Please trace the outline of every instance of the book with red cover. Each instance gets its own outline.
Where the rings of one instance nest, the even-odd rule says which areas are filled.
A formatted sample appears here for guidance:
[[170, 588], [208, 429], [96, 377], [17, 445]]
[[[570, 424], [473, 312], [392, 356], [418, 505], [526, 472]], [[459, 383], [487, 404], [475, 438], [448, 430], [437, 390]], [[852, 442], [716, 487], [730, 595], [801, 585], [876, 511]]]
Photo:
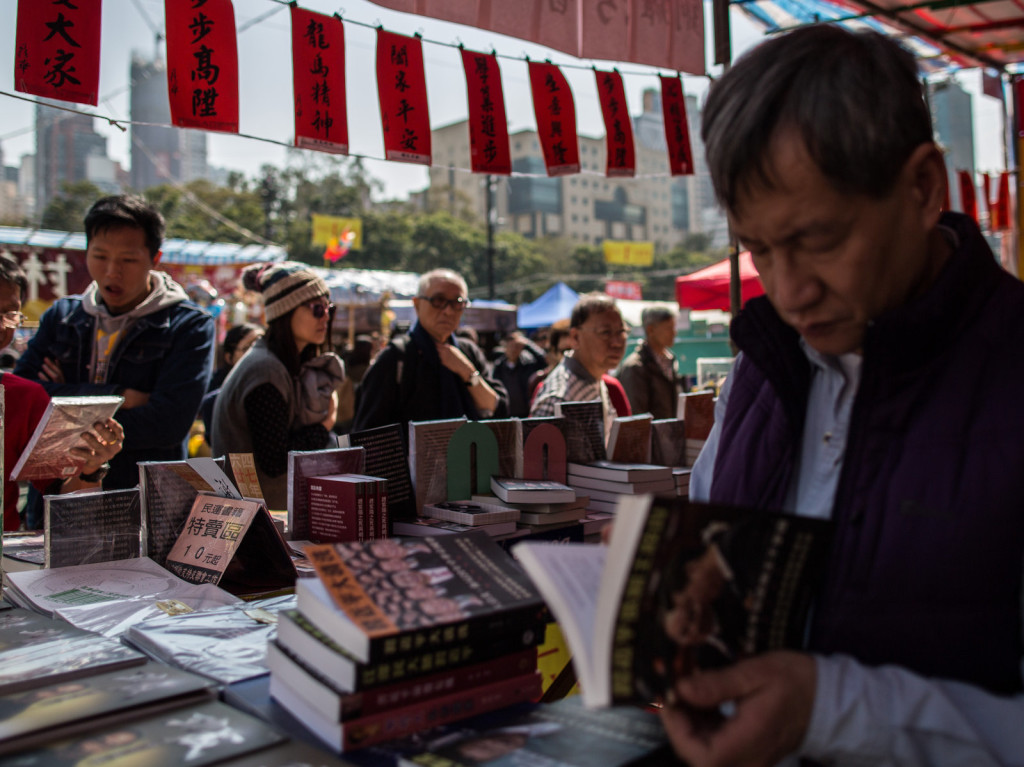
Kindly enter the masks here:
[[347, 474], [307, 477], [310, 539], [315, 542], [332, 542], [365, 540], [366, 500], [368, 487], [371, 483], [357, 475]]
[[538, 699], [542, 691], [541, 675], [537, 671], [489, 684], [452, 691], [448, 694], [344, 722], [332, 721], [288, 684], [290, 679], [271, 675], [270, 694], [276, 700], [324, 743], [337, 751], [348, 751], [406, 736], [428, 728], [515, 704]]
[[338, 722], [352, 720], [439, 697], [460, 690], [501, 681], [537, 670], [537, 649], [533, 648], [475, 663], [456, 667], [410, 680], [406, 679], [360, 691], [350, 691], [342, 689], [320, 669], [289, 652], [276, 642], [269, 642], [267, 650], [267, 663], [272, 677], [279, 677], [329, 720]]

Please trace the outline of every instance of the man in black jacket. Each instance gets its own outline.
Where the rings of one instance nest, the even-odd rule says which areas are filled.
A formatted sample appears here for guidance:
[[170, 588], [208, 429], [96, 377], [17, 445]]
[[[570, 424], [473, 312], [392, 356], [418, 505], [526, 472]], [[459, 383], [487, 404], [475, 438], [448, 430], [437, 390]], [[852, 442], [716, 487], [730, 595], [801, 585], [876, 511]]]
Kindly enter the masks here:
[[456, 338], [455, 332], [469, 303], [466, 282], [460, 275], [450, 269], [437, 269], [424, 274], [419, 280], [418, 295], [413, 300], [417, 321], [407, 335], [397, 336], [378, 356], [367, 372], [360, 387], [352, 431], [359, 431], [392, 423], [406, 424], [411, 420], [436, 420], [465, 416], [472, 420], [490, 417], [506, 417], [508, 413], [508, 397], [504, 385], [487, 375], [486, 355], [468, 339]]

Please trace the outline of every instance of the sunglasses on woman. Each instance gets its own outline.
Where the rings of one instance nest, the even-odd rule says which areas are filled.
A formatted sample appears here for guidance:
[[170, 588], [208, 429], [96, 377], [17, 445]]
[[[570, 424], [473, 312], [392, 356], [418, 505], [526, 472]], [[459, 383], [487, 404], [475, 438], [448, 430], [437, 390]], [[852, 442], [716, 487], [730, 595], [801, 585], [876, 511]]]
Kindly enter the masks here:
[[321, 319], [335, 308], [333, 303], [326, 303], [318, 301], [306, 303], [306, 305], [315, 319]]

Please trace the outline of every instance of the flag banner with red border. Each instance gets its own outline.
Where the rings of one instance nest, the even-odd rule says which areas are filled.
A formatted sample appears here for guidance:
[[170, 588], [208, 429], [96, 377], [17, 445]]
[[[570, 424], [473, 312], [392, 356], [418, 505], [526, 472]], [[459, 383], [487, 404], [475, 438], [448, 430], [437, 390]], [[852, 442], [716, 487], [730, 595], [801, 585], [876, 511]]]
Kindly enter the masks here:
[[474, 172], [508, 176], [511, 172], [510, 150], [506, 115], [499, 66], [496, 56], [463, 49], [461, 53], [466, 77], [469, 112], [469, 126], [471, 167]]
[[606, 172], [607, 177], [631, 177], [635, 175], [636, 162], [632, 123], [627, 106], [622, 78], [618, 71], [600, 71], [595, 69], [597, 88], [606, 131], [606, 153], [607, 157]]
[[377, 32], [377, 51], [376, 70], [386, 159], [428, 165], [431, 161], [431, 135], [421, 40], [417, 37], [410, 37], [389, 32], [379, 28]]
[[96, 106], [98, 102], [99, 71], [100, 65], [102, 0], [81, 0], [45, 3], [40, 0], [19, 0], [16, 21], [15, 90], [47, 98]]
[[677, 77], [660, 76], [665, 133], [668, 147], [670, 175], [692, 175], [694, 171], [684, 93], [681, 80]]
[[291, 13], [294, 109], [295, 113], [295, 147], [340, 154], [348, 154], [348, 137], [345, 78], [345, 38], [343, 22], [338, 18], [306, 10], [293, 5], [290, 9]]
[[537, 62], [529, 61], [528, 66], [538, 134], [542, 148], [548, 176], [558, 176], [578, 173], [580, 169], [579, 152], [573, 95], [566, 79], [557, 66], [548, 62]]

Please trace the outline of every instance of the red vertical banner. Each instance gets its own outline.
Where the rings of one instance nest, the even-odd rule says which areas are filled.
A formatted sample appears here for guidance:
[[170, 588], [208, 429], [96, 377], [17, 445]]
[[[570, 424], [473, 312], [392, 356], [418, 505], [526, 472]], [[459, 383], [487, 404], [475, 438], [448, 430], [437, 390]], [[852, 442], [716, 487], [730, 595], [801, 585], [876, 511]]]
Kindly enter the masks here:
[[988, 216], [988, 228], [990, 232], [995, 231], [999, 228], [998, 215], [998, 211], [992, 197], [992, 188], [991, 179], [988, 173], [982, 173], [982, 188], [985, 202], [985, 206]]
[[344, 27], [341, 19], [306, 10], [292, 4], [291, 13], [294, 109], [295, 113], [295, 146], [338, 154], [348, 154], [348, 140], [345, 77], [345, 50]]
[[978, 221], [978, 211], [974, 181], [971, 173], [965, 170], [957, 171], [959, 185], [961, 202], [961, 206], [963, 213], [969, 216], [977, 223]]
[[80, 0], [44, 3], [40, 0], [19, 0], [16, 21], [15, 89], [21, 92], [70, 102], [97, 105], [98, 99], [102, 0]]
[[599, 71], [595, 69], [598, 94], [606, 131], [606, 152], [607, 156], [606, 175], [612, 177], [634, 176], [636, 164], [632, 122], [628, 112], [623, 83], [621, 76], [617, 71]]
[[239, 96], [237, 43], [232, 0], [169, 0], [165, 5], [165, 14], [168, 64], [167, 70], [171, 119], [174, 126], [238, 133]]
[[431, 137], [421, 39], [393, 33], [377, 28], [377, 79], [386, 159], [429, 165], [431, 161]]
[[1009, 172], [1002, 172], [1000, 175], [996, 200], [992, 210], [989, 229], [993, 231], [1011, 229], [1010, 216], [1010, 203]]
[[568, 84], [558, 67], [548, 62], [543, 63], [530, 61], [528, 67], [538, 132], [549, 177], [578, 173], [580, 166], [574, 100]]
[[499, 67], [496, 56], [462, 49], [461, 53], [466, 77], [469, 112], [469, 129], [471, 156], [471, 167], [474, 172], [508, 176], [511, 172], [510, 150], [505, 107]]
[[660, 76], [665, 133], [670, 163], [670, 175], [693, 175], [694, 169], [689, 134], [684, 93], [681, 80], [677, 77], [668, 77]]

